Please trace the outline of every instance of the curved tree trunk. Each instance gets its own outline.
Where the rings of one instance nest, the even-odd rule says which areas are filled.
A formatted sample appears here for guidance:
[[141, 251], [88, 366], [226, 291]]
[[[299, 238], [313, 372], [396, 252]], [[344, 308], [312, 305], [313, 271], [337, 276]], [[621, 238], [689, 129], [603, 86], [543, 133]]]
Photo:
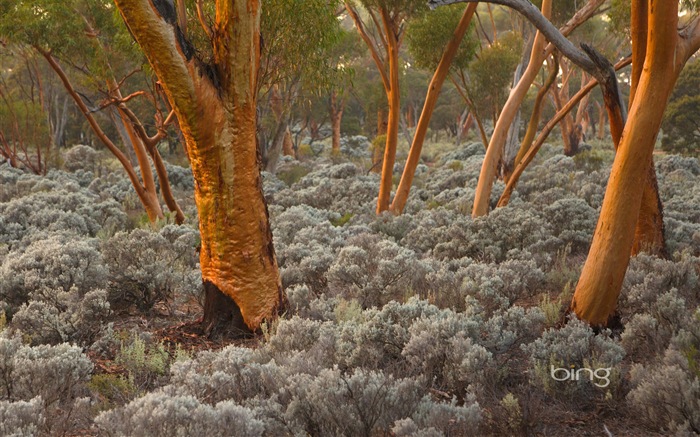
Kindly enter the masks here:
[[678, 1], [650, 0], [648, 43], [644, 67], [613, 165], [594, 238], [571, 304], [571, 310], [581, 319], [586, 320], [593, 325], [606, 325], [614, 313], [635, 237], [635, 231], [656, 139], [667, 102], [677, 78], [685, 61], [678, 52]]
[[418, 122], [403, 173], [392, 204], [391, 209], [394, 214], [401, 214], [405, 206], [413, 180], [432, 115], [445, 80], [449, 72], [450, 66], [469, 27], [473, 15], [478, 4], [474, 3], [467, 7], [451, 39], [447, 45], [429, 86], [422, 112]]

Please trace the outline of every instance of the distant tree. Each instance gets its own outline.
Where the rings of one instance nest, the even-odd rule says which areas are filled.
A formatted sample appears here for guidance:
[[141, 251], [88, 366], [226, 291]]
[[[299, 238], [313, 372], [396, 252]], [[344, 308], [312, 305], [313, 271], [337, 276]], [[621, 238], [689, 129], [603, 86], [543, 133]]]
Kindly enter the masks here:
[[684, 154], [697, 156], [700, 151], [700, 59], [696, 58], [686, 66], [679, 78], [665, 113], [662, 125], [663, 134], [662, 141], [662, 148], [668, 152]]
[[423, 0], [358, 0], [364, 7], [372, 22], [374, 32], [369, 30], [354, 2], [350, 0], [346, 0], [345, 4], [348, 12], [355, 24], [356, 29], [369, 48], [371, 56], [378, 68], [388, 103], [388, 116], [385, 147], [378, 200], [376, 211], [378, 214], [389, 209], [391, 193], [393, 186], [393, 169], [398, 141], [399, 123], [401, 115], [399, 83], [400, 68], [399, 61], [399, 51], [405, 35], [405, 29], [410, 18], [428, 8]]
[[332, 73], [335, 66], [335, 59], [329, 54], [340, 36], [339, 22], [336, 16], [340, 4], [340, 0], [267, 0], [261, 12], [261, 32], [263, 44], [261, 50], [261, 72], [259, 82], [260, 93], [267, 98], [275, 123], [270, 142], [262, 145], [263, 161], [267, 170], [274, 172], [280, 153], [284, 151], [288, 156], [292, 142], [290, 128], [293, 107], [299, 98], [302, 88], [309, 93], [317, 93], [328, 86], [333, 79]]
[[0, 157], [14, 168], [23, 168], [38, 175], [46, 174], [48, 167], [48, 159], [52, 149], [53, 138], [48, 108], [50, 102], [46, 95], [42, 74], [36, 60], [36, 53], [21, 47], [0, 47]]
[[[176, 221], [181, 224], [185, 218], [171, 191], [164, 163], [156, 146], [166, 135], [166, 128], [173, 120], [173, 116], [164, 116], [156, 94], [150, 93], [155, 106], [157, 132], [150, 137], [143, 124], [133, 111], [127, 107], [127, 102], [148, 94], [142, 89], [138, 89], [124, 96], [125, 82], [141, 69], [142, 55], [118, 44], [120, 39], [124, 37], [125, 30], [115, 19], [111, 2], [105, 1], [67, 0], [16, 1], [0, 0], [0, 34], [12, 43], [31, 48], [43, 56], [59, 78], [69, 95], [74, 101], [98, 138], [117, 159], [125, 170], [150, 220], [162, 219], [164, 215], [157, 194], [155, 180], [151, 167], [152, 161], [158, 176], [163, 197], [170, 210], [175, 213]], [[96, 113], [116, 108], [120, 122], [125, 132], [124, 141], [126, 147], [131, 147], [138, 161], [140, 178], [129, 158], [107, 135], [96, 118]], [[91, 102], [87, 100], [63, 65], [70, 65], [81, 77], [80, 84], [103, 96], [102, 102]], [[129, 62], [129, 58], [138, 60]]]

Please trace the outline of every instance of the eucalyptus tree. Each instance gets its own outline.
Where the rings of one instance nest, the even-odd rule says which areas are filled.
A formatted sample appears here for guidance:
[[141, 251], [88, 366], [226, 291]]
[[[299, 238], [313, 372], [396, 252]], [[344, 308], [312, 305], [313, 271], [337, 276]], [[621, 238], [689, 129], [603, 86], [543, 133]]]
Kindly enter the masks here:
[[466, 7], [448, 7], [419, 17], [412, 22], [408, 33], [409, 48], [418, 66], [435, 71], [430, 82], [419, 121], [418, 121], [402, 176], [393, 201], [390, 208], [394, 214], [399, 214], [403, 211], [408, 197], [432, 115], [443, 85], [453, 64], [458, 68], [464, 68], [474, 55], [476, 45], [473, 40], [462, 41], [470, 28], [472, 17], [476, 9], [476, 3]]
[[[388, 119], [386, 135], [386, 140], [376, 212], [380, 213], [389, 209], [393, 184], [393, 170], [398, 140], [399, 122], [401, 115], [399, 81], [400, 72], [399, 53], [405, 34], [406, 27], [409, 19], [425, 11], [427, 7], [424, 0], [360, 0], [356, 2], [349, 0], [345, 0], [345, 6], [354, 23], [357, 30], [367, 46], [379, 72], [388, 103]], [[356, 3], [362, 4], [367, 15], [364, 20]], [[369, 19], [371, 26], [366, 25]]]
[[331, 56], [341, 34], [340, 24], [337, 15], [340, 4], [339, 0], [267, 0], [262, 7], [261, 16], [261, 34], [262, 40], [259, 88], [262, 96], [266, 96], [275, 121], [275, 125], [271, 138], [270, 144], [262, 144], [263, 160], [268, 171], [274, 171], [279, 156], [285, 142], [291, 143], [290, 126], [293, 106], [300, 97], [301, 90], [315, 94], [328, 87], [334, 78], [335, 59]]
[[[645, 215], [645, 194], [649, 192], [652, 157], [666, 107], [676, 82], [686, 63], [700, 48], [700, 1], [636, 0], [632, 1], [631, 28], [637, 29], [631, 36], [638, 49], [633, 51], [632, 61], [644, 66], [633, 69], [631, 106], [628, 117], [622, 102], [613, 68], [592, 48], [584, 47], [585, 53], [580, 51], [567, 40], [527, 0], [490, 0], [515, 8], [533, 22], [562, 53], [597, 79], [601, 86], [608, 111], [613, 139], [618, 146], [592, 243], [571, 303], [570, 310], [593, 325], [607, 325], [614, 315], [627, 267], [640, 231], [656, 226], [648, 224], [640, 225], [640, 220], [646, 220], [650, 217]], [[430, 0], [434, 3], [453, 3], [449, 0]]]
[[[186, 36], [195, 32], [183, 31], [183, 25], [189, 21], [181, 18], [185, 14], [180, 1], [177, 8], [168, 0], [115, 0], [116, 5], [130, 31], [151, 65], [178, 119], [184, 138], [195, 181], [195, 200], [198, 210], [201, 241], [200, 262], [205, 291], [203, 326], [206, 333], [243, 329], [257, 330], [266, 319], [274, 318], [285, 306], [286, 299], [282, 286], [273, 244], [267, 208], [263, 195], [260, 171], [261, 159], [257, 141], [257, 110], [261, 56], [261, 2], [256, 0], [236, 1], [196, 2], [199, 38]], [[212, 6], [213, 16], [207, 13], [206, 5]]]

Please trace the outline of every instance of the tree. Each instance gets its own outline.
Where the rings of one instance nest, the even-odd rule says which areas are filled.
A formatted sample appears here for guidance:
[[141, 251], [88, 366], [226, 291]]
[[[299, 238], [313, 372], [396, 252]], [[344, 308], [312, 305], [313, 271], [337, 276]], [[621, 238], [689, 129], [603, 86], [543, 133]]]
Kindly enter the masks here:
[[195, 179], [195, 199], [198, 211], [201, 240], [200, 262], [206, 295], [203, 325], [206, 333], [234, 328], [257, 330], [263, 321], [274, 317], [285, 305], [286, 299], [282, 287], [272, 240], [267, 207], [263, 197], [260, 170], [261, 159], [257, 143], [257, 125], [256, 116], [260, 59], [260, 2], [255, 0], [239, 1], [216, 0], [214, 21], [201, 20], [207, 36], [202, 42], [213, 55], [210, 63], [200, 60], [178, 22], [177, 9], [168, 0], [115, 0], [116, 5], [130, 31], [146, 56], [178, 118]]
[[[538, 31], [535, 37], [528, 65], [517, 85], [512, 89], [508, 100], [501, 110], [487, 149], [477, 186], [472, 213], [473, 218], [488, 214], [491, 190], [496, 176], [497, 165], [502, 158], [508, 131], [516, 116], [519, 108], [533, 82], [537, 76], [544, 61], [552, 52], [554, 46], [546, 44], [545, 36]], [[590, 0], [582, 9], [582, 13], [577, 13], [571, 21], [561, 29], [564, 37], [592, 15], [603, 1], [597, 0]], [[541, 6], [544, 17], [549, 17], [551, 13], [551, 3], [547, 0], [543, 0]]]
[[[114, 21], [110, 3], [105, 1], [70, 0], [64, 3], [52, 0], [32, 1], [14, 1], [0, 0], [0, 7], [4, 12], [0, 25], [0, 34], [5, 36], [14, 44], [30, 47], [42, 56], [54, 71], [98, 138], [118, 160], [126, 172], [150, 220], [153, 221], [164, 218], [149, 160], [153, 162], [159, 179], [164, 200], [175, 216], [178, 223], [183, 222], [185, 218], [170, 190], [167, 172], [156, 145], [166, 134], [166, 126], [172, 121], [172, 117], [164, 117], [156, 103], [157, 134], [149, 136], [138, 117], [125, 104], [132, 99], [147, 94], [142, 90], [135, 91], [127, 96], [122, 96], [123, 83], [140, 68], [140, 64], [128, 63], [123, 79], [119, 79], [114, 60], [127, 58], [135, 53], [120, 56], [119, 51], [111, 47], [120, 36], [121, 31]], [[132, 147], [139, 166], [140, 178], [130, 160], [108, 136], [100, 125], [95, 114], [116, 107], [123, 129], [127, 132], [126, 147]], [[94, 90], [105, 96], [104, 103], [96, 107], [85, 100], [69, 75], [61, 64], [73, 65], [85, 77], [84, 81]], [[135, 54], [136, 59], [142, 59], [139, 54]]]
[[263, 40], [261, 51], [261, 72], [259, 83], [261, 93], [268, 96], [270, 105], [275, 121], [270, 144], [262, 144], [263, 160], [268, 171], [274, 172], [280, 153], [286, 149], [285, 154], [289, 154], [292, 142], [290, 129], [293, 107], [299, 98], [302, 88], [306, 91], [319, 92], [331, 79], [332, 63], [334, 59], [328, 54], [340, 36], [340, 27], [336, 16], [339, 0], [268, 0], [261, 12], [261, 33]]
[[[418, 163], [429, 124], [444, 82], [449, 73], [451, 65], [455, 63], [459, 66], [463, 67], [472, 59], [476, 46], [473, 42], [462, 45], [465, 34], [469, 30], [472, 17], [477, 7], [476, 3], [464, 8], [445, 8], [422, 17], [412, 24], [409, 35], [409, 46], [420, 67], [426, 67], [434, 71], [416, 129], [401, 179], [391, 206], [393, 214], [400, 214], [405, 207]], [[438, 57], [436, 47], [444, 47], [442, 55]], [[465, 9], [461, 15], [455, 13], [460, 9]]]
[[388, 102], [388, 118], [385, 147], [377, 206], [376, 210], [378, 214], [389, 209], [393, 184], [393, 169], [398, 141], [399, 119], [401, 115], [399, 84], [399, 50], [403, 40], [405, 27], [409, 18], [426, 8], [423, 0], [360, 0], [361, 4], [365, 7], [373, 23], [376, 34], [371, 34], [353, 3], [348, 0], [344, 3], [348, 12], [362, 38], [368, 46], [371, 55], [379, 71]]
[[644, 68], [641, 69], [628, 120], [625, 125], [611, 173], [589, 255], [583, 268], [570, 308], [579, 318], [584, 319], [595, 325], [605, 325], [613, 316], [635, 238], [635, 225], [638, 220], [652, 160], [652, 155], [667, 103], [676, 81], [688, 59], [700, 48], [700, 17], [696, 16], [679, 31], [679, 1], [637, 0], [637, 6], [647, 11], [641, 17], [646, 22], [646, 50], [644, 56]]
[[21, 48], [5, 50], [0, 47], [0, 106], [0, 157], [14, 168], [23, 168], [38, 175], [45, 175], [48, 169], [47, 159], [52, 149], [54, 136], [50, 132], [51, 124], [50, 112], [47, 107], [49, 100], [46, 95], [43, 78], [34, 53]]
[[619, 144], [591, 248], [574, 295], [570, 309], [579, 317], [594, 325], [606, 325], [614, 312], [634, 243], [636, 230], [643, 206], [643, 198], [651, 181], [649, 174], [654, 146], [659, 130], [664, 110], [676, 80], [686, 62], [700, 47], [700, 16], [695, 15], [678, 31], [678, 2], [661, 2], [657, 0], [638, 0], [646, 9], [647, 46], [644, 57], [644, 67], [641, 72], [629, 116], [627, 120], [615, 76], [603, 57], [590, 47], [584, 46], [585, 53], [580, 52], [553, 27], [551, 23], [535, 10], [529, 2], [518, 0], [492, 0], [498, 3], [505, 3], [527, 16], [567, 57], [597, 79], [602, 88], [614, 141]]

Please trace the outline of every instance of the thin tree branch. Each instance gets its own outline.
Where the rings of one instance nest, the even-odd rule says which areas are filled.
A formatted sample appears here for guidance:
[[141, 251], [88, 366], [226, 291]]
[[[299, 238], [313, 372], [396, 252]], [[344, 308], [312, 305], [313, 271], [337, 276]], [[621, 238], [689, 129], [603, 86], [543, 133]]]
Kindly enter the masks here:
[[366, 30], [362, 21], [354, 7], [347, 1], [345, 3], [346, 8], [356, 27], [360, 35], [368, 47], [371, 55], [379, 71], [384, 87], [386, 90], [390, 89], [390, 84], [387, 71], [386, 70], [385, 62], [381, 59], [376, 46], [371, 39], [366, 31]]

